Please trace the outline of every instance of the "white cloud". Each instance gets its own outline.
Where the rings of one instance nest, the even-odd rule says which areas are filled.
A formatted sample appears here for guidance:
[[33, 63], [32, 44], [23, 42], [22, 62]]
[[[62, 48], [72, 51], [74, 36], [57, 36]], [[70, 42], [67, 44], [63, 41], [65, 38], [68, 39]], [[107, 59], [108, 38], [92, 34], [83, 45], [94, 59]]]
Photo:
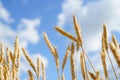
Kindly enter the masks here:
[[40, 19], [36, 18], [37, 19], [28, 20], [30, 19], [21, 19], [20, 24], [18, 26], [18, 30], [17, 31], [20, 38], [22, 42], [21, 44], [25, 45], [25, 47], [28, 43], [29, 42], [33, 44], [36, 44], [39, 40], [40, 36], [39, 38], [39, 34], [37, 28], [39, 27], [40, 23]]
[[0, 24], [0, 42], [2, 42], [4, 43], [4, 46], [5, 44], [7, 48], [9, 46], [11, 49], [13, 45], [12, 44], [14, 43], [14, 39], [16, 35], [16, 32], [11, 29], [10, 26], [7, 25], [2, 23], [1, 21]]
[[8, 23], [10, 23], [14, 21], [13, 17], [12, 19], [10, 14], [3, 6], [1, 1], [0, 3], [0, 20], [3, 20], [7, 22]]
[[84, 46], [87, 51], [92, 51], [100, 49], [101, 42], [102, 26], [105, 22], [107, 24], [108, 32], [109, 32], [108, 35], [111, 31], [115, 30], [113, 31], [120, 31], [120, 27], [119, 29], [120, 23], [119, 24], [120, 19], [119, 16], [120, 18], [120, 1], [116, 0], [112, 1], [114, 0], [101, 0], [89, 2], [87, 4], [83, 5], [83, 0], [65, 0], [62, 5], [62, 10], [60, 14], [58, 16], [58, 20], [57, 24], [62, 27], [64, 26], [64, 27], [69, 24], [73, 25], [73, 22], [69, 21], [73, 18], [72, 17], [74, 13], [77, 17], [78, 21], [79, 22], [82, 29], [82, 35], [84, 43]]
[[12, 46], [11, 43], [12, 45], [15, 39], [15, 35], [16, 37], [18, 34], [20, 41], [21, 47], [27, 47], [28, 45], [28, 43], [35, 44], [40, 40], [39, 33], [38, 32], [38, 28], [40, 24], [40, 19], [36, 19], [38, 18], [34, 19], [30, 19], [32, 20], [26, 19], [21, 19], [21, 21], [18, 25], [17, 30], [13, 30], [10, 26], [10, 25], [5, 24], [1, 22], [0, 23], [0, 34], [1, 32], [0, 36], [0, 40], [4, 42], [6, 44], [4, 45], [11, 46]]

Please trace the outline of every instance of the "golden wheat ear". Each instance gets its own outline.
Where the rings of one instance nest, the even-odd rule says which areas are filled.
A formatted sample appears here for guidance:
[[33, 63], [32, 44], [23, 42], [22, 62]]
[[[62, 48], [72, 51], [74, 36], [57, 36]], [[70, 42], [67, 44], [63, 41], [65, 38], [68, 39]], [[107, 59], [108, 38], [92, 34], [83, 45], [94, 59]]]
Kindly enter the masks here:
[[80, 54], [80, 66], [81, 64], [80, 68], [81, 66], [81, 71], [83, 79], [86, 80], [86, 74], [85, 70], [86, 72], [85, 67], [84, 55], [83, 50]]
[[63, 35], [74, 41], [77, 41], [77, 39], [69, 33], [60, 28], [61, 27], [56, 26], [55, 29], [57, 31]]
[[78, 23], [75, 15], [73, 17], [74, 27], [77, 37], [77, 41], [80, 47], [81, 45], [82, 47], [82, 40], [80, 27]]
[[116, 48], [114, 44], [115, 43], [110, 43], [110, 48], [116, 61], [118, 65], [119, 68], [120, 66], [120, 55], [119, 48]]
[[75, 70], [74, 57], [74, 43], [71, 44], [71, 49], [70, 60], [70, 64], [71, 72], [72, 80], [76, 80]]
[[62, 65], [62, 71], [63, 73], [64, 69], [68, 56], [69, 58], [70, 47], [69, 45], [66, 51], [66, 53], [63, 60]]
[[46, 80], [45, 71], [45, 67], [43, 63], [44, 62], [41, 62], [42, 70], [42, 80]]
[[59, 73], [59, 69], [60, 65], [58, 51], [57, 53], [57, 48], [53, 46], [52, 45], [49, 39], [48, 38], [47, 34], [45, 33], [43, 33], [44, 39], [46, 43], [52, 54], [55, 60], [57, 72], [58, 76], [58, 80], [60, 79]]
[[28, 62], [32, 68], [35, 72], [36, 74], [37, 72], [36, 68], [33, 62], [29, 56], [27, 52], [23, 47], [22, 49], [23, 53]]
[[40, 57], [37, 57], [37, 79], [39, 80], [40, 78], [40, 66], [41, 62]]
[[106, 53], [105, 49], [106, 48], [102, 49], [101, 55], [102, 65], [103, 65], [104, 73], [106, 80], [109, 80], [108, 75], [107, 67], [106, 60]]

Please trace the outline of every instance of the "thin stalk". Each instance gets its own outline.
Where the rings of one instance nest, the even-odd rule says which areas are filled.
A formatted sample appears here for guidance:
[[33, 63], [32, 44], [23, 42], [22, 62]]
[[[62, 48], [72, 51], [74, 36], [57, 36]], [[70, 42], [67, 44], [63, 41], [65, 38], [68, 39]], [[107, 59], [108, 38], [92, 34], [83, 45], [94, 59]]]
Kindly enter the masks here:
[[118, 78], [114, 67], [112, 61], [110, 57], [109, 51], [107, 51], [108, 58], [110, 62], [114, 73], [116, 80], [118, 80]]
[[58, 80], [60, 80], [60, 77], [59, 68], [57, 68], [57, 72]]
[[95, 74], [95, 69], [93, 65], [88, 56], [83, 48], [84, 47], [81, 47], [83, 51], [85, 54], [85, 55], [89, 62]]

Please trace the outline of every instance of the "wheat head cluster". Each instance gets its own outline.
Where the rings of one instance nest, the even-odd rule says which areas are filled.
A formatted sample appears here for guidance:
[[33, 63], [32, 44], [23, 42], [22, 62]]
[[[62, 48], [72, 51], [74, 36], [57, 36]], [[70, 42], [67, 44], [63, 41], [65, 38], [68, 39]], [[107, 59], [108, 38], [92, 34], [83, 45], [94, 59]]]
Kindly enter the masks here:
[[[54, 58], [55, 62], [57, 78], [55, 79], [60, 80], [65, 80], [65, 76], [64, 71], [66, 63], [68, 58], [70, 59], [70, 72], [71, 72], [69, 76], [73, 80], [78, 80], [78, 77], [80, 76], [77, 76], [78, 72], [77, 73], [76, 67], [78, 67], [79, 66], [75, 64], [74, 56], [76, 53], [75, 52], [80, 50], [80, 52], [76, 54], [81, 54], [80, 55], [79, 57], [80, 59], [79, 63], [81, 69], [79, 70], [82, 76], [82, 79], [85, 80], [110, 80], [110, 76], [111, 76], [107, 66], [106, 58], [108, 58], [109, 62], [110, 62], [111, 70], [113, 71], [114, 75], [114, 80], [119, 80], [119, 73], [116, 71], [115, 66], [114, 64], [113, 66], [113, 59], [116, 61], [117, 68], [119, 69], [120, 67], [120, 47], [114, 35], [112, 35], [111, 42], [108, 42], [107, 29], [106, 25], [104, 23], [103, 27], [103, 31], [101, 39], [102, 45], [101, 51], [99, 55], [100, 55], [104, 73], [102, 77], [100, 71], [95, 69], [95, 65], [94, 67], [93, 64], [87, 53], [83, 47], [84, 44], [82, 40], [82, 36], [80, 27], [75, 16], [73, 16], [73, 20], [74, 28], [76, 35], [77, 36], [74, 36], [71, 34], [65, 31], [56, 25], [55, 30], [64, 36], [68, 38], [72, 41], [70, 45], [69, 44], [67, 48], [62, 62], [59, 61], [59, 55], [56, 47], [52, 45], [46, 33], [45, 32], [43, 33], [44, 39]], [[19, 44], [19, 40], [17, 36], [14, 45], [14, 49], [13, 53], [9, 48], [5, 48], [3, 44], [4, 43], [0, 43], [0, 80], [20, 80], [20, 68], [19, 70], [21, 63], [21, 55], [20, 51], [22, 51], [23, 54], [27, 61], [31, 67], [31, 69], [28, 69], [27, 74], [28, 72], [28, 80], [46, 80], [45, 68], [44, 61], [43, 63], [39, 56], [35, 59], [37, 59], [37, 65], [35, 65], [26, 50], [27, 49], [21, 48], [20, 48]], [[89, 64], [92, 69], [92, 71], [89, 70], [87, 66]], [[111, 58], [110, 54], [112, 54], [114, 57], [115, 58]]]

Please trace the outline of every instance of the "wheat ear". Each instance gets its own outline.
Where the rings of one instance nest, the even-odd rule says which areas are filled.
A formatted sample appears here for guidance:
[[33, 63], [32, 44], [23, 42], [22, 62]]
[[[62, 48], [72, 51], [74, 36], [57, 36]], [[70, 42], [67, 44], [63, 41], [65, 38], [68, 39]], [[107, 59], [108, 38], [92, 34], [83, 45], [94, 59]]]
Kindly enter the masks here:
[[79, 46], [82, 46], [82, 40], [81, 33], [79, 25], [75, 16], [73, 16], [73, 19], [75, 31], [77, 36], [77, 40], [79, 44]]
[[105, 48], [104, 48], [101, 53], [101, 58], [104, 71], [104, 73], [106, 80], [109, 80], [108, 75], [107, 67], [106, 62], [106, 53]]
[[70, 60], [71, 72], [72, 80], [76, 80], [75, 69], [75, 68], [74, 64], [75, 66], [74, 61], [74, 43], [72, 43], [71, 46], [71, 51]]
[[112, 52], [117, 63], [120, 68], [120, 54], [119, 49], [115, 47], [114, 43], [110, 43], [110, 48]]
[[83, 79], [86, 80], [86, 76], [85, 67], [84, 55], [83, 50], [80, 54], [80, 59], [81, 71]]
[[34, 66], [33, 62], [24, 48], [22, 48], [23, 53], [28, 62], [35, 72], [36, 73], [37, 72], [36, 69], [35, 64]]
[[110, 56], [108, 49], [108, 42], [107, 31], [105, 23], [103, 26], [103, 33], [102, 37], [103, 35], [102, 39], [103, 37], [104, 46], [107, 52], [108, 58], [112, 67], [116, 80], [118, 80], [118, 78], [114, 67], [111, 59]]
[[70, 47], [69, 45], [66, 51], [66, 53], [63, 60], [62, 65], [62, 71], [63, 73], [64, 69], [68, 56], [69, 56]]
[[60, 68], [59, 64], [60, 66], [59, 62], [59, 58], [58, 53], [56, 47], [53, 47], [49, 39], [48, 38], [46, 33], [43, 33], [43, 34], [45, 41], [49, 48], [55, 60], [57, 72], [58, 76], [58, 80], [60, 79], [59, 72], [59, 66]]
[[77, 41], [77, 39], [69, 33], [65, 31], [59, 27], [55, 27], [55, 31], [56, 30], [63, 35], [74, 41]]
[[41, 62], [42, 70], [42, 80], [46, 80], [45, 73], [45, 68], [43, 62]]
[[37, 79], [39, 80], [40, 78], [40, 66], [41, 62], [40, 57], [37, 57]]

